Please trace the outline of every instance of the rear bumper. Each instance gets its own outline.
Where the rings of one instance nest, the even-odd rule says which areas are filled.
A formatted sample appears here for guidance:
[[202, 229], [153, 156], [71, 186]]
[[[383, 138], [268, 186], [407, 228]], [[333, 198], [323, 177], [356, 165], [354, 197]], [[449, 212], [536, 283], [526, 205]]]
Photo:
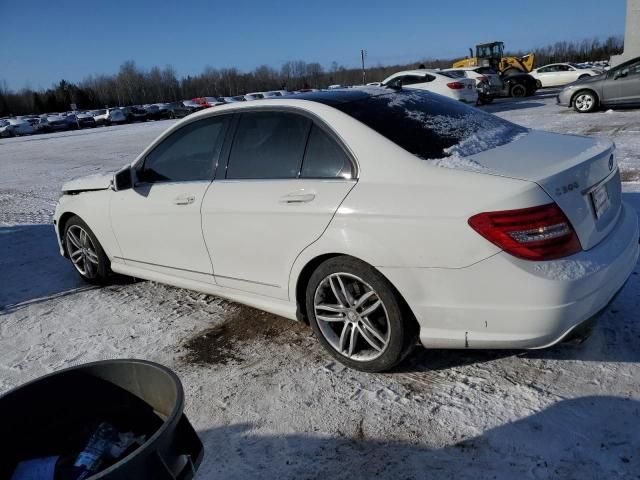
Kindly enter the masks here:
[[637, 213], [624, 204], [622, 213], [613, 231], [594, 248], [564, 259], [545, 262], [532, 262], [518, 259], [502, 252], [467, 268], [457, 269], [404, 269], [384, 268], [380, 269], [403, 295], [420, 324], [420, 340], [428, 348], [544, 348], [560, 341], [578, 326], [596, 315], [610, 302], [623, 286], [635, 267], [639, 254]]

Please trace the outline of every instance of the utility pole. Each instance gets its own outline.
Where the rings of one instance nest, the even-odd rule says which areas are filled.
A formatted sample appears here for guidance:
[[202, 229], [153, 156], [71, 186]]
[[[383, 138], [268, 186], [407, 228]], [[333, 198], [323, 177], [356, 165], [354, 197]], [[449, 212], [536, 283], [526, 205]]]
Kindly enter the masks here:
[[362, 81], [363, 85], [366, 85], [366, 80], [365, 61], [366, 51], [365, 49], [361, 49], [361, 54], [362, 74]]

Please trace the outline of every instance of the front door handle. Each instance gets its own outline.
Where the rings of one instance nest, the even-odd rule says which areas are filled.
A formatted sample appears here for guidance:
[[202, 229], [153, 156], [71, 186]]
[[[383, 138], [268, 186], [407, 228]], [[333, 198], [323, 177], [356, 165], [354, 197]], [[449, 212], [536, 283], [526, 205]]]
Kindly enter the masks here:
[[181, 195], [183, 196], [179, 196], [174, 199], [174, 204], [177, 205], [187, 205], [191, 204], [195, 202], [195, 196], [191, 195]]
[[307, 203], [313, 201], [315, 198], [315, 194], [313, 193], [294, 192], [286, 195], [280, 198], [280, 203], [290, 204], [294, 204]]

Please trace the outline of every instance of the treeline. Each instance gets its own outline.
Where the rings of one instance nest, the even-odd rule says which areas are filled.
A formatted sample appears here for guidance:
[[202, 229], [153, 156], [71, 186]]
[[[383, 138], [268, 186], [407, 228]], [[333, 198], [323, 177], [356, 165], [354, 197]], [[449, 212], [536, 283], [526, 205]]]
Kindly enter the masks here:
[[[117, 74], [89, 76], [77, 84], [61, 80], [57, 85], [45, 90], [36, 90], [25, 88], [17, 92], [9, 90], [5, 82], [0, 83], [0, 116], [66, 111], [73, 102], [81, 109], [175, 101], [203, 96], [233, 96], [251, 92], [282, 89], [293, 90], [304, 88], [324, 88], [331, 84], [354, 85], [363, 83], [362, 71], [358, 68], [347, 68], [334, 62], [326, 69], [318, 63], [309, 63], [300, 60], [287, 62], [278, 69], [263, 65], [250, 72], [243, 72], [235, 68], [218, 69], [206, 67], [201, 74], [179, 78], [173, 66], [154, 67], [149, 70], [140, 69], [132, 60], [122, 64]], [[622, 37], [611, 37], [602, 42], [597, 38], [574, 42], [560, 42], [534, 50], [537, 65], [565, 61], [579, 62], [602, 60], [608, 60], [611, 55], [621, 53], [623, 46]], [[417, 68], [421, 63], [428, 68], [449, 68], [455, 59], [424, 59], [413, 64], [367, 67], [365, 82], [380, 81], [398, 70]], [[515, 55], [522, 55], [529, 52], [511, 52]]]
[[[572, 62], [579, 63], [591, 61], [609, 60], [612, 55], [616, 55], [622, 53], [624, 44], [623, 37], [619, 36], [612, 36], [607, 38], [604, 42], [597, 38], [585, 39], [579, 42], [566, 42], [568, 41], [557, 42], [552, 45], [535, 49], [534, 52], [536, 56], [536, 65], [540, 66], [552, 63], [567, 62]], [[514, 55], [521, 56], [530, 52], [515, 52]]]

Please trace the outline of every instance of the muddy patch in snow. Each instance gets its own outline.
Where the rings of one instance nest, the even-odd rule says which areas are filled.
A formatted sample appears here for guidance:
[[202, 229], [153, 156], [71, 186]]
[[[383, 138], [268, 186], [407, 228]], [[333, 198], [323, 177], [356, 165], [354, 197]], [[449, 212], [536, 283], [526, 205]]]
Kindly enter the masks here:
[[198, 334], [186, 342], [184, 346], [188, 352], [183, 359], [187, 363], [203, 365], [212, 364], [226, 365], [230, 363], [242, 363], [244, 359], [243, 350], [246, 345], [262, 342], [268, 342], [275, 345], [282, 344], [294, 345], [300, 343], [302, 339], [310, 334], [310, 328], [304, 324], [234, 303], [233, 308], [225, 322]]

